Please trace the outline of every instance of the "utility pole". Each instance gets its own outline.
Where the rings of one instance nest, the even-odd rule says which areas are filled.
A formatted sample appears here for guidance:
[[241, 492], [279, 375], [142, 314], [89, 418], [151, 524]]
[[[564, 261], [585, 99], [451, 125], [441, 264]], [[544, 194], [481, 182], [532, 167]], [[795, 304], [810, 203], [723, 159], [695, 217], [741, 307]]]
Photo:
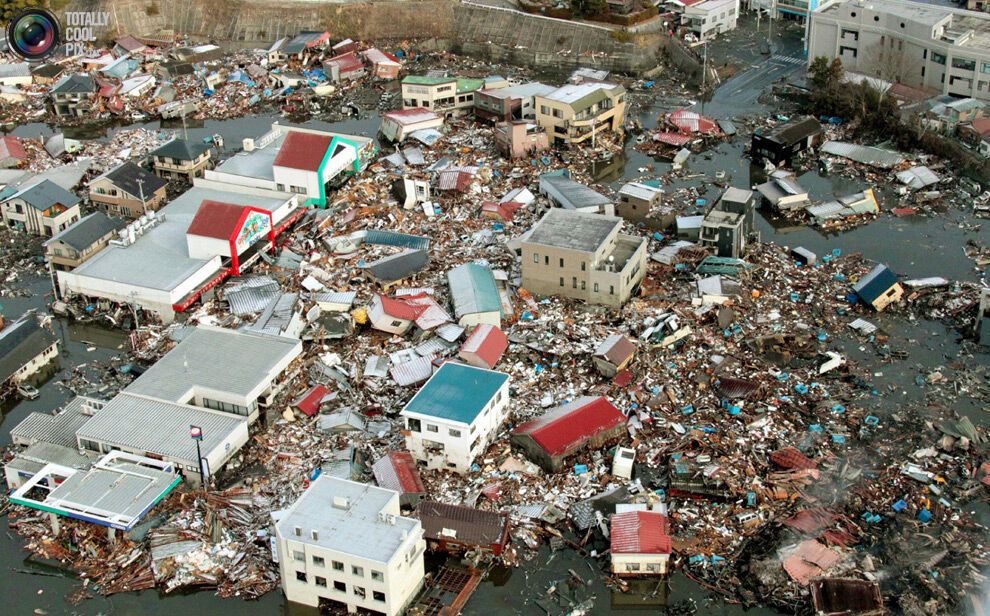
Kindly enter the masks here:
[[196, 443], [198, 468], [200, 474], [201, 484], [205, 493], [206, 488], [206, 478], [204, 474], [203, 460], [201, 453], [200, 443], [203, 438], [203, 432], [201, 426], [189, 425], [190, 436]]

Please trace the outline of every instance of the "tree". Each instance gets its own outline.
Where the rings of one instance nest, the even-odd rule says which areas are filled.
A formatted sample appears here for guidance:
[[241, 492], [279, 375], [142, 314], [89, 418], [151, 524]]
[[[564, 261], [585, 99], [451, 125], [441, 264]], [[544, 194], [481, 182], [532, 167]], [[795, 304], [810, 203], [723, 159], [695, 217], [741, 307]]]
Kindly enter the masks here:
[[843, 75], [843, 67], [840, 59], [836, 58], [830, 61], [827, 57], [819, 56], [814, 59], [809, 68], [809, 80], [816, 90], [823, 91], [829, 91], [834, 89], [842, 83]]
[[893, 41], [891, 39], [891, 46], [888, 50], [879, 42], [875, 43], [864, 50], [863, 59], [860, 63], [864, 72], [889, 82], [896, 82], [901, 80], [902, 76], [911, 70], [911, 63], [903, 52], [893, 50]]
[[606, 0], [572, 0], [571, 7], [575, 14], [581, 16], [592, 16], [601, 15], [606, 12], [607, 5]]

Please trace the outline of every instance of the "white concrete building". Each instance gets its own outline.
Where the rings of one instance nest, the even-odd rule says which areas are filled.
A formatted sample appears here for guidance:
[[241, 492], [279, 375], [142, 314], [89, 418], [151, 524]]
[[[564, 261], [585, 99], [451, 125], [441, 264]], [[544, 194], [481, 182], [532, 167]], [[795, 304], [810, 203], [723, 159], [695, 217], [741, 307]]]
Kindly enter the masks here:
[[703, 1], [685, 6], [682, 19], [682, 23], [688, 27], [699, 40], [706, 41], [719, 34], [735, 29], [739, 12], [739, 0], [705, 0]]
[[283, 590], [288, 600], [313, 607], [346, 609], [349, 613], [361, 609], [392, 616], [401, 615], [423, 584], [425, 542], [420, 521], [400, 516], [400, 496], [398, 492], [323, 475], [316, 480], [287, 510], [271, 513], [275, 523], [275, 552], [279, 567]]
[[990, 14], [898, 0], [834, 0], [820, 5], [811, 17], [808, 62], [817, 57], [840, 58], [845, 69], [881, 79], [952, 96], [990, 100]]
[[508, 414], [509, 375], [453, 362], [446, 362], [438, 370], [406, 405], [400, 414], [405, 418], [406, 446], [414, 458], [425, 463], [428, 468], [452, 470], [459, 473], [468, 473], [475, 458], [486, 450]]

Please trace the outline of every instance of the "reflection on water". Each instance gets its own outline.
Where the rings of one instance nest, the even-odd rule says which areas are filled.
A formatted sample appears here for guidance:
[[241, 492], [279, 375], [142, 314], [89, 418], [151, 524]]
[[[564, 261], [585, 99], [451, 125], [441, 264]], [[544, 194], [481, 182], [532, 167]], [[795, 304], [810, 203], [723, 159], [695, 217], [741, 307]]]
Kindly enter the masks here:
[[630, 610], [639, 609], [646, 610], [655, 609], [666, 606], [670, 590], [669, 581], [666, 577], [654, 579], [630, 579], [624, 580], [629, 586], [628, 592], [622, 592], [613, 588], [610, 593], [612, 609]]
[[600, 159], [593, 161], [589, 164], [588, 171], [590, 175], [595, 183], [610, 183], [621, 179], [624, 173], [626, 162], [626, 157], [625, 153], [617, 153], [607, 159]]

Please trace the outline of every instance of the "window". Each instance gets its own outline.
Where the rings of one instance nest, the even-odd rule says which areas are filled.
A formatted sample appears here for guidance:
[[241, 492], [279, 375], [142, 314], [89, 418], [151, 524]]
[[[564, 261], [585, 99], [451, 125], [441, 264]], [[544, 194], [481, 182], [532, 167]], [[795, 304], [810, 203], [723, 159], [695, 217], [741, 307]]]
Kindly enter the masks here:
[[586, 262], [582, 261], [581, 266], [581, 271], [586, 271]]
[[549, 265], [549, 256], [545, 255], [544, 258], [544, 265]]
[[614, 295], [614, 285], [610, 285], [610, 289], [609, 293], [610, 295]]
[[581, 283], [581, 287], [580, 287], [582, 291], [585, 290], [586, 290], [586, 281], [582, 280]]
[[874, 19], [875, 22], [879, 22], [880, 19], [878, 15], [877, 17], [876, 14], [873, 19]]
[[848, 54], [849, 57], [856, 58], [858, 54], [858, 50], [855, 48], [840, 46], [839, 49], [839, 56], [845, 56]]
[[408, 429], [413, 431], [420, 432], [421, 430], [421, 423], [419, 419], [413, 418], [408, 418]]
[[984, 62], [981, 65], [981, 73], [988, 74], [990, 74], [990, 63]]
[[307, 582], [307, 576], [305, 572], [301, 571], [296, 571], [296, 580], [299, 581], [303, 582]]
[[560, 287], [564, 287], [564, 279], [565, 278], [561, 277], [559, 279], [559, 285]]
[[541, 105], [540, 108], [540, 113], [544, 115], [549, 115], [550, 113], [549, 109], [546, 105]]
[[841, 38], [846, 39], [844, 38], [850, 37], [854, 41], [858, 41], [859, 32], [854, 30], [842, 29], [841, 34]]
[[343, 582], [339, 581], [335, 581], [333, 582], [334, 586], [334, 590], [341, 592], [346, 592], [346, 584]]
[[363, 567], [356, 566], [352, 566], [352, 575], [360, 577], [363, 577], [364, 575]]
[[480, 442], [480, 436], [479, 435], [474, 441], [471, 446], [472, 451], [477, 448]]
[[958, 57], [954, 57], [952, 61], [952, 67], [964, 70], [970, 71], [975, 70], [976, 66], [975, 60], [964, 58]]
[[656, 573], [660, 571], [660, 565], [657, 563], [648, 563], [647, 566], [647, 571]]
[[577, 288], [577, 279], [576, 277], [572, 277], [572, 288], [575, 289]]
[[932, 61], [938, 64], [945, 65], [946, 63], [946, 56], [942, 54], [936, 52], [932, 52], [931, 57]]
[[313, 556], [312, 558], [313, 564], [314, 566], [323, 568], [324, 566], [325, 568], [325, 560], [323, 557], [317, 556]]
[[373, 599], [376, 601], [385, 602], [385, 594], [379, 591], [373, 591]]
[[402, 324], [402, 322], [397, 320], [393, 320], [391, 324], [392, 327], [400, 327]]
[[433, 424], [427, 424], [427, 431], [429, 432], [438, 433], [438, 426]]
[[627, 563], [626, 566], [626, 570], [629, 571], [639, 571], [640, 569], [640, 564], [638, 563]]
[[448, 431], [450, 436], [455, 437], [460, 437], [461, 435], [461, 431], [456, 429], [449, 429]]
[[595, 282], [597, 283], [594, 283], [593, 290], [595, 293], [599, 292], [599, 283]]
[[316, 586], [325, 588], [326, 586], [327, 588], [327, 581], [325, 577], [316, 576], [315, 578], [315, 582]]
[[538, 263], [539, 261], [539, 257], [538, 253], [534, 253], [533, 256], [533, 261], [534, 263]]
[[344, 566], [342, 562], [336, 561], [332, 561], [332, 568], [336, 571], [342, 571], [344, 570]]
[[563, 258], [560, 258], [559, 261], [559, 267], [563, 268], [564, 266], [564, 262]]
[[372, 580], [377, 581], [383, 581], [384, 577], [383, 578], [383, 573], [380, 571], [371, 570], [371, 576]]
[[987, 87], [987, 82], [983, 81], [979, 81], [978, 84], [978, 90], [981, 91], [985, 91]]
[[365, 598], [366, 596], [366, 592], [364, 588], [355, 586], [354, 588], [353, 586], [353, 591], [355, 595], [361, 598]]
[[293, 551], [293, 559], [297, 561], [304, 562], [305, 560], [305, 553], [301, 551]]

